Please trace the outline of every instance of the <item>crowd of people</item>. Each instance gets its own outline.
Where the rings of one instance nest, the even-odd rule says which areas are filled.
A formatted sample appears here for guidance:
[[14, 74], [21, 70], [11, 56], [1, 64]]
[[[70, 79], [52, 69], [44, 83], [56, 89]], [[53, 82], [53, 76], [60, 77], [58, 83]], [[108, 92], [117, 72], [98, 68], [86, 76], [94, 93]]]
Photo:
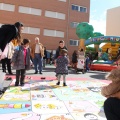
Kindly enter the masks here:
[[[16, 70], [16, 79], [15, 86], [22, 85], [20, 86], [24, 86], [24, 81], [26, 70], [28, 70], [30, 69], [32, 64], [34, 65], [35, 74], [42, 74], [43, 68], [44, 66], [45, 68], [46, 63], [52, 64], [53, 60], [53, 51], [49, 52], [47, 51], [45, 46], [41, 43], [40, 44], [40, 40], [37, 36], [35, 39], [34, 44], [30, 45], [30, 40], [25, 38], [22, 38], [22, 32], [24, 28], [24, 27], [23, 23], [19, 22], [17, 22], [13, 25], [2, 25], [1, 29], [0, 27], [0, 32], [3, 33], [1, 37], [1, 34], [0, 35], [1, 38], [0, 43], [0, 60], [2, 64], [2, 71], [6, 73], [8, 69], [8, 74], [11, 75], [13, 75], [11, 67], [12, 68]], [[56, 53], [54, 57], [54, 63], [56, 67], [56, 70], [55, 70], [57, 78], [58, 78], [58, 82], [57, 85], [60, 81], [61, 74], [64, 78], [64, 85], [62, 86], [66, 86], [66, 82], [65, 77], [68, 72], [68, 62], [62, 63], [63, 64], [61, 67], [61, 61], [68, 60], [67, 57], [67, 49], [63, 40], [61, 40], [57, 49], [56, 48]], [[6, 34], [7, 33], [9, 37], [8, 38], [5, 36]], [[15, 42], [17, 45], [12, 44]], [[63, 73], [60, 73], [60, 71], [63, 71]], [[12, 29], [12, 34], [11, 32]], [[6, 67], [7, 64], [7, 69]], [[3, 43], [3, 47], [2, 45]], [[66, 53], [65, 51], [66, 49]]]
[[76, 69], [79, 69], [77, 68], [78, 60], [83, 60], [84, 61], [84, 65], [86, 72], [90, 70], [90, 66], [91, 66], [93, 59], [93, 55], [92, 57], [91, 51], [87, 54], [84, 53], [86, 52], [82, 49], [78, 50], [79, 51], [75, 50], [72, 55], [72, 67]]
[[[12, 75], [11, 64], [12, 68], [16, 70], [16, 79], [15, 86], [19, 85], [24, 86], [25, 82], [24, 81], [26, 70], [30, 69], [32, 62], [34, 65], [35, 74], [42, 74], [43, 68], [43, 66], [44, 68], [47, 61], [50, 65], [53, 57], [53, 50], [51, 53], [47, 52], [46, 48], [41, 42], [40, 44], [40, 39], [36, 36], [34, 44], [30, 45], [30, 40], [25, 38], [23, 39], [21, 34], [24, 27], [23, 23], [17, 22], [13, 25], [3, 25], [0, 29], [0, 59], [2, 64], [2, 68], [3, 72], [6, 72], [6, 66], [7, 64], [7, 69], [9, 74]], [[106, 97], [107, 97], [107, 99], [104, 104], [104, 108], [105, 114], [108, 120], [120, 120], [120, 87], [119, 89], [120, 83], [120, 69], [118, 66], [118, 68], [111, 71], [107, 78], [108, 79], [112, 81], [108, 86], [104, 86], [101, 90], [101, 94]], [[68, 56], [68, 51], [64, 41], [62, 40], [61, 40], [57, 49], [56, 48], [56, 53], [54, 57], [54, 63], [56, 67], [55, 71], [58, 81], [55, 85], [60, 85], [60, 81], [62, 75], [63, 77], [63, 86], [67, 86], [66, 80], [66, 76], [68, 73], [68, 65], [70, 62]], [[84, 59], [84, 60], [86, 71], [90, 71], [90, 66], [93, 60], [92, 54], [90, 51], [89, 53], [85, 55], [85, 51], [81, 48], [79, 51], [75, 50], [72, 55], [72, 65], [76, 70], [77, 68], [78, 59]], [[16, 48], [13, 44], [13, 40], [17, 40], [17, 45]], [[120, 47], [118, 55], [117, 60], [120, 60]], [[5, 32], [7, 32], [8, 36], [7, 37]]]

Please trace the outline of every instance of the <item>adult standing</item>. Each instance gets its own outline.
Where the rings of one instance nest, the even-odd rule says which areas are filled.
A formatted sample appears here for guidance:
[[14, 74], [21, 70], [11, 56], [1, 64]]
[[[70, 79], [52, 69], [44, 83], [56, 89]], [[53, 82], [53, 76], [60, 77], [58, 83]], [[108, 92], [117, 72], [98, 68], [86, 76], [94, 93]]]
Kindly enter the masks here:
[[89, 61], [91, 67], [91, 65], [93, 60], [93, 56], [91, 50], [88, 55], [89, 57]]
[[61, 49], [66, 49], [67, 51], [67, 46], [66, 48], [65, 43], [62, 39], [60, 42], [59, 40], [59, 46], [56, 50], [55, 59], [56, 60], [60, 54]]
[[45, 51], [47, 52], [47, 64], [50, 64], [50, 52], [49, 51]]
[[78, 59], [83, 60], [85, 60], [85, 53], [83, 49], [82, 49], [78, 51]]
[[50, 53], [50, 65], [53, 64], [53, 49]]
[[78, 52], [79, 51], [75, 50], [72, 55], [72, 66], [76, 69], [77, 69], [77, 65], [78, 59], [77, 61]]
[[7, 73], [6, 72], [6, 63], [7, 65], [7, 69], [9, 74], [12, 75], [13, 74], [11, 68], [11, 59], [13, 55], [14, 51], [14, 46], [12, 42], [11, 42], [7, 44], [6, 47], [2, 53], [1, 51], [1, 58], [2, 68], [3, 72]]
[[35, 45], [34, 43], [31, 47], [31, 56], [32, 56], [35, 69], [35, 73], [33, 74], [37, 74], [38, 73], [38, 69], [39, 69], [39, 73], [42, 74], [43, 64], [44, 50], [44, 46], [39, 42], [39, 38], [37, 36], [35, 39]]

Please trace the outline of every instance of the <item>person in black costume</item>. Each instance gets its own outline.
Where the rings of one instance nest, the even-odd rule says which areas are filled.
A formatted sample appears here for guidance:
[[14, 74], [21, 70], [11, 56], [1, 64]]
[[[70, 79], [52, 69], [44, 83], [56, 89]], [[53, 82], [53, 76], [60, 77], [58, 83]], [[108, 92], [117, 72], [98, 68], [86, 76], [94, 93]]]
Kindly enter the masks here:
[[14, 25], [8, 24], [2, 25], [0, 28], [0, 47], [1, 51], [5, 51], [4, 50], [7, 44], [8, 43], [14, 39], [17, 39], [17, 41], [20, 41], [21, 37], [21, 29], [23, 26], [24, 25], [20, 22], [16, 22]]

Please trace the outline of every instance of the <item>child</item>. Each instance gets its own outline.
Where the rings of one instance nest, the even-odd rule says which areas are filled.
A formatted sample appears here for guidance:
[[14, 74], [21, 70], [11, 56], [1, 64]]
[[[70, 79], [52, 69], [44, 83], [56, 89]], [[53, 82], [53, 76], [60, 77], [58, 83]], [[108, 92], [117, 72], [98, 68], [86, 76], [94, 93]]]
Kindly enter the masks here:
[[101, 91], [101, 94], [106, 97], [110, 97], [114, 95], [116, 93], [120, 91], [120, 68], [115, 68], [117, 69], [112, 70], [108, 76], [107, 75], [107, 79], [111, 80], [112, 81], [108, 86], [104, 86]]
[[89, 71], [89, 64], [90, 60], [88, 55], [86, 55], [86, 62], [85, 60], [86, 71]]
[[[29, 40], [27, 39], [23, 39], [22, 45], [20, 45], [16, 48], [11, 61], [13, 66], [13, 69], [16, 69], [16, 79], [15, 86], [18, 86], [19, 85], [19, 81], [20, 81], [20, 85], [23, 86], [24, 86], [24, 82], [25, 74], [26, 70], [30, 69], [30, 53], [29, 44]], [[21, 78], [20, 76], [21, 74]]]
[[56, 72], [58, 79], [57, 85], [61, 84], [60, 83], [60, 80], [62, 74], [63, 76], [63, 86], [67, 86], [66, 83], [66, 76], [68, 73], [68, 60], [66, 56], [67, 54], [67, 50], [65, 49], [61, 49], [60, 54], [61, 55], [57, 58], [56, 63]]

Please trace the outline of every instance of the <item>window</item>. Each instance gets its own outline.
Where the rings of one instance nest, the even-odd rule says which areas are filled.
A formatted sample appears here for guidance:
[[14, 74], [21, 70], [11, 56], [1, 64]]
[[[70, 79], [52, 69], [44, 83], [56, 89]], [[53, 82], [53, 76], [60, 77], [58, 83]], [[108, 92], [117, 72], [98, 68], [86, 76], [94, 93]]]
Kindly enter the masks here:
[[59, 1], [66, 2], [66, 0], [57, 0]]
[[29, 33], [29, 27], [24, 27], [23, 32], [24, 33]]
[[71, 22], [70, 25], [72, 28], [76, 28], [79, 23], [77, 22]]
[[87, 12], [87, 8], [82, 6], [74, 5], [72, 5], [72, 10], [75, 10], [81, 12]]
[[44, 29], [44, 36], [55, 36], [55, 30], [50, 30]]
[[15, 5], [8, 4], [2, 3], [0, 3], [0, 10], [10, 11], [14, 11], [15, 9]]
[[80, 12], [86, 12], [88, 10], [84, 7], [80, 7]]
[[56, 37], [60, 37], [64, 38], [64, 32], [60, 31], [56, 31]]
[[45, 16], [48, 17], [54, 18], [61, 19], [65, 20], [65, 14], [56, 12], [50, 11], [45, 11]]
[[72, 40], [71, 38], [70, 43], [70, 45], [73, 46], [78, 46], [79, 44], [79, 40]]
[[79, 6], [75, 5], [72, 5], [72, 10], [77, 10], [78, 11]]
[[44, 36], [49, 36], [56, 37], [60, 37], [64, 38], [64, 32], [55, 30], [52, 30], [44, 29]]
[[19, 6], [19, 12], [22, 13], [36, 15], [41, 16], [41, 11], [42, 13], [41, 9], [37, 9], [28, 7]]
[[31, 28], [30, 26], [29, 30], [29, 34], [33, 34], [40, 35], [40, 29], [38, 28]]
[[57, 13], [57, 18], [60, 19], [66, 20], [65, 19], [65, 14], [61, 13]]
[[23, 33], [31, 34], [40, 35], [40, 29], [38, 28], [26, 27], [24, 27]]

